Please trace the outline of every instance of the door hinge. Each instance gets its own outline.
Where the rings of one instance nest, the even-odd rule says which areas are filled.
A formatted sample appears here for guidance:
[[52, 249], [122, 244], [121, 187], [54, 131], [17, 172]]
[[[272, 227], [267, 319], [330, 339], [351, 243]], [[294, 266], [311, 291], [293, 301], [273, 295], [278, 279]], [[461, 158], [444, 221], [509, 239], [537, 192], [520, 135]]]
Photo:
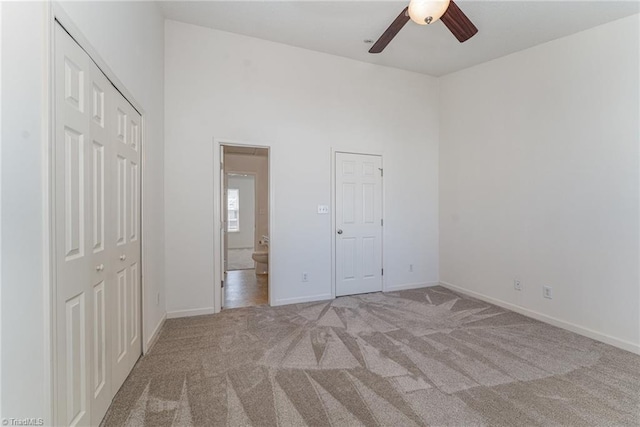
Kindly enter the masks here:
[[384, 273], [384, 269], [381, 269], [381, 275], [385, 274]]
[[377, 168], [379, 169], [381, 173], [381, 178], [383, 175], [383, 168]]
[[381, 226], [385, 225], [383, 223], [383, 219], [381, 219]]

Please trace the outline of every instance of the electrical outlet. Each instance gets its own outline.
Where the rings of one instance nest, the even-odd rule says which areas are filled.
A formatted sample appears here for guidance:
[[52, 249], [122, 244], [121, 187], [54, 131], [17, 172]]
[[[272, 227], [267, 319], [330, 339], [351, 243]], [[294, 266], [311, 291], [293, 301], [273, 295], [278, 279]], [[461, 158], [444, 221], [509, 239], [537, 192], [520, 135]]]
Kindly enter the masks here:
[[543, 294], [544, 298], [552, 299], [552, 287], [548, 286], [543, 286]]
[[303, 272], [302, 275], [302, 282], [308, 282], [308, 274], [307, 272]]
[[328, 214], [329, 212], [329, 206], [327, 205], [318, 205], [317, 208], [317, 213], [320, 214]]
[[518, 291], [520, 291], [522, 290], [522, 286], [520, 281], [516, 279], [515, 281], [514, 279], [514, 289]]
[[413, 272], [413, 264], [409, 264], [409, 272]]

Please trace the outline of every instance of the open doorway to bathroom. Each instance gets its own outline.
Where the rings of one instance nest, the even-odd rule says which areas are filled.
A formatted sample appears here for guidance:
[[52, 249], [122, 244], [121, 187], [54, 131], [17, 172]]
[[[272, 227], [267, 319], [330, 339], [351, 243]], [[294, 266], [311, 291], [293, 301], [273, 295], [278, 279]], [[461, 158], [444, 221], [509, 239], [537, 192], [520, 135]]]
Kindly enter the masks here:
[[223, 257], [224, 274], [223, 281], [223, 305], [225, 309], [267, 304], [269, 281], [268, 269], [269, 255], [269, 158], [268, 148], [223, 145], [221, 163], [223, 180], [222, 203], [224, 220], [223, 241], [224, 252]]

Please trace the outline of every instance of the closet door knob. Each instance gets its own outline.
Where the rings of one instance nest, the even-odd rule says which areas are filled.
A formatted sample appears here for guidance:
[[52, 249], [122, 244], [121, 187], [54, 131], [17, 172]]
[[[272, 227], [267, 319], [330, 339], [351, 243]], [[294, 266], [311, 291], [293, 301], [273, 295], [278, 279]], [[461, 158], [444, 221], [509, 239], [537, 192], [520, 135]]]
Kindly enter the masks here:
[[125, 254], [121, 254], [123, 255], [119, 255], [121, 256], [119, 257], [121, 261], [122, 261], [126, 260], [126, 256]]
[[96, 267], [96, 271], [98, 271], [99, 272], [104, 270], [104, 266], [105, 265], [101, 264], [97, 266]]

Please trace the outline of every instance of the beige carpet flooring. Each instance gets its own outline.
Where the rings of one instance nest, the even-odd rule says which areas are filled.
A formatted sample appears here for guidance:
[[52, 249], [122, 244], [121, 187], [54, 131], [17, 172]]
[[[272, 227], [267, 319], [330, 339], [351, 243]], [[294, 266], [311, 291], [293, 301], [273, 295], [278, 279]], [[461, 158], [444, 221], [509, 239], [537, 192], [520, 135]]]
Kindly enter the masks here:
[[332, 301], [277, 307], [263, 306], [228, 310], [216, 315], [168, 320], [151, 352], [140, 360], [118, 393], [103, 423], [107, 426], [306, 426], [380, 426], [445, 425], [460, 426], [493, 425], [636, 426], [640, 424], [640, 357], [615, 348], [468, 297], [461, 296], [441, 287], [344, 297]]

